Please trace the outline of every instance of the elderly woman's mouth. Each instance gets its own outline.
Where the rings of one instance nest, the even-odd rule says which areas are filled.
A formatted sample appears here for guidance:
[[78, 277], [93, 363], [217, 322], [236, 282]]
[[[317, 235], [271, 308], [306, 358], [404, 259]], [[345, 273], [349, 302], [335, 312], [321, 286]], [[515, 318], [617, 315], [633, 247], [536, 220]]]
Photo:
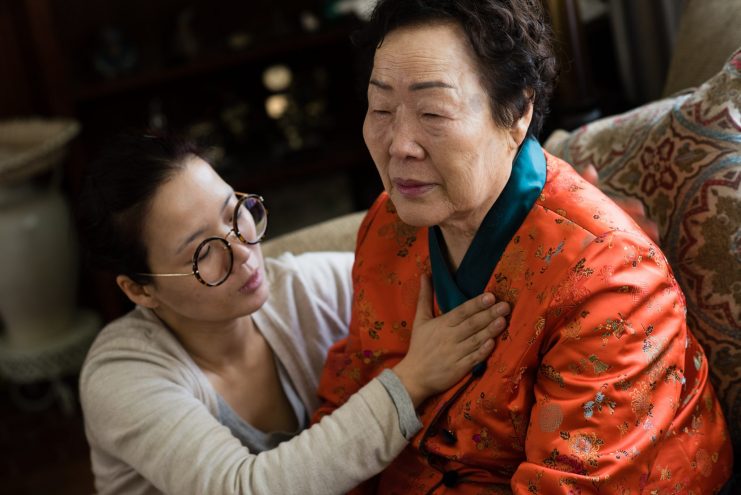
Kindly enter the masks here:
[[413, 180], [395, 179], [393, 181], [394, 188], [404, 197], [413, 198], [424, 195], [435, 187], [435, 183], [430, 183]]

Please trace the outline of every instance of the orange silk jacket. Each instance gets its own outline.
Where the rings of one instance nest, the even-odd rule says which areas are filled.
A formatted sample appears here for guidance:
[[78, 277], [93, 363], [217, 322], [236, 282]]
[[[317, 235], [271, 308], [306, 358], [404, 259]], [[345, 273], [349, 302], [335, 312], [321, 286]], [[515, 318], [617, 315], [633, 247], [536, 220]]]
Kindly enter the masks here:
[[[711, 494], [722, 486], [731, 474], [732, 456], [723, 415], [708, 379], [707, 363], [703, 351], [685, 325], [685, 302], [663, 254], [619, 208], [562, 161], [546, 154], [546, 183], [542, 193], [508, 245], [490, 277], [487, 290], [513, 305], [508, 327], [487, 362], [444, 393], [425, 401], [419, 411], [424, 427], [392, 465], [374, 479], [357, 489], [358, 493], [409, 494], [444, 493], [475, 494], [515, 493], [520, 494]], [[400, 220], [387, 196], [382, 194], [369, 211], [359, 231], [353, 276], [354, 298], [350, 335], [331, 348], [318, 391], [325, 401], [315, 420], [333, 410], [384, 368], [394, 366], [407, 351], [419, 288], [419, 274], [429, 271], [428, 229], [408, 226]]]

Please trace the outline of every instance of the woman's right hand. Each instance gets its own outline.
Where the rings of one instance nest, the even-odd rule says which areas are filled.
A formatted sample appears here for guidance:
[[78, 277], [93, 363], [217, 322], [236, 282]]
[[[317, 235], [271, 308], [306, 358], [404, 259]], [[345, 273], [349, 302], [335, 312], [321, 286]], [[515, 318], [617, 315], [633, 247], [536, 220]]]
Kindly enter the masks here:
[[393, 369], [407, 390], [416, 408], [429, 396], [445, 391], [456, 383], [478, 363], [485, 360], [494, 349], [494, 340], [506, 327], [505, 317], [510, 311], [509, 303], [503, 302], [496, 303], [496, 297], [490, 293], [485, 293], [469, 300], [463, 304], [447, 313], [436, 318], [433, 315], [433, 290], [428, 276], [423, 276], [409, 349], [406, 355]]

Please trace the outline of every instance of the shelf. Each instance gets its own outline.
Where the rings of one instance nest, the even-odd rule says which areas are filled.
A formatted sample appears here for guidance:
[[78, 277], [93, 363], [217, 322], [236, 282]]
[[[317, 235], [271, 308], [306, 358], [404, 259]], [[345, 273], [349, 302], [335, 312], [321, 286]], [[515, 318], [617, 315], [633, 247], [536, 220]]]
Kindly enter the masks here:
[[[230, 168], [218, 170], [231, 185], [238, 189], [248, 189], [252, 192], [259, 193], [263, 190], [297, 183], [312, 178], [317, 178], [327, 174], [343, 172], [373, 172], [369, 154], [361, 144], [356, 148], [337, 149], [331, 145], [327, 145], [322, 149], [332, 149], [331, 153], [320, 150], [311, 151], [280, 161], [280, 165], [269, 164], [260, 164], [241, 170]], [[364, 170], [363, 164], [367, 164], [367, 170]]]
[[256, 61], [274, 59], [295, 54], [295, 52], [327, 47], [337, 46], [345, 41], [349, 47], [349, 36], [354, 26], [350, 22], [319, 33], [276, 38], [239, 52], [205, 56], [184, 65], [145, 70], [141, 73], [110, 80], [84, 84], [74, 95], [75, 101], [80, 104], [91, 103], [103, 98], [119, 95], [123, 93], [142, 90], [180, 80], [184, 78], [201, 76], [217, 71], [233, 68]]

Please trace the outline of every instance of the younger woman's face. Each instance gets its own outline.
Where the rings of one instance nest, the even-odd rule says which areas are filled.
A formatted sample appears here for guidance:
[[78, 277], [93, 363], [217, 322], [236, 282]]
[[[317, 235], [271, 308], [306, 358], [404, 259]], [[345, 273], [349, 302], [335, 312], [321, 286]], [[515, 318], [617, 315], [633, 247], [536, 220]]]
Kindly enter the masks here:
[[[154, 197], [144, 223], [144, 241], [148, 251], [148, 260], [152, 273], [187, 273], [191, 271], [194, 252], [203, 240], [212, 236], [225, 237], [232, 229], [232, 218], [237, 199], [232, 188], [201, 158], [191, 156], [186, 158], [182, 169], [161, 186]], [[230, 242], [234, 257], [232, 272], [224, 283], [215, 287], [206, 287], [194, 277], [156, 277], [148, 287], [158, 305], [155, 309], [169, 314], [173, 317], [199, 321], [219, 322], [250, 314], [260, 308], [268, 299], [268, 287], [265, 277], [263, 259], [260, 246], [243, 244], [233, 233], [226, 239]]]

